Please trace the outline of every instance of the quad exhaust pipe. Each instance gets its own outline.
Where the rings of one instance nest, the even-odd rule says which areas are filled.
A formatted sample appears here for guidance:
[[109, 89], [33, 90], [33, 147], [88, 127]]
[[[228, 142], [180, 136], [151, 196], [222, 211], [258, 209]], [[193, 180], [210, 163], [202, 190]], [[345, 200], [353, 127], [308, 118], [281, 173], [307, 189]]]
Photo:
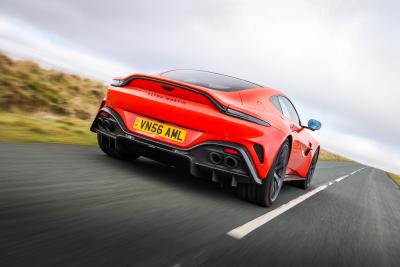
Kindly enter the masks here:
[[233, 169], [238, 167], [239, 164], [237, 159], [233, 157], [229, 156], [228, 156], [224, 158], [224, 165], [229, 168]]
[[209, 155], [209, 159], [211, 163], [216, 164], [221, 164], [223, 161], [222, 155], [219, 153], [215, 152], [211, 152]]
[[235, 157], [230, 156], [222, 157], [224, 156], [217, 152], [210, 152], [209, 157], [209, 161], [212, 163], [217, 165], [222, 164], [226, 167], [232, 169], [236, 168], [239, 166], [239, 162], [238, 161]]

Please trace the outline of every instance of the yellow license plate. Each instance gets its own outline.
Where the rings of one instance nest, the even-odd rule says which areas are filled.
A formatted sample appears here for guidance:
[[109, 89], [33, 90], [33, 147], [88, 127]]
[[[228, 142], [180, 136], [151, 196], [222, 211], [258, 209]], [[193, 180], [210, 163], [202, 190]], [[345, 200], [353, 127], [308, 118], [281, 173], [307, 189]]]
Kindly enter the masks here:
[[148, 133], [149, 133], [164, 137], [171, 140], [182, 143], [185, 139], [186, 135], [186, 130], [181, 129], [168, 125], [152, 120], [146, 119], [139, 117], [137, 117], [133, 126], [134, 129]]

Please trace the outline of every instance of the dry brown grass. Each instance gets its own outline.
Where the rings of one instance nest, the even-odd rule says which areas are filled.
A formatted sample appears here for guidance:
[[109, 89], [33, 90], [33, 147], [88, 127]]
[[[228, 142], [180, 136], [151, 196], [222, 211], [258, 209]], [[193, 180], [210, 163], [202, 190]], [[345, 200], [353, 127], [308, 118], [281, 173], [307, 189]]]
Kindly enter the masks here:
[[333, 153], [326, 150], [321, 149], [319, 157], [320, 160], [335, 161], [350, 162], [354, 162], [354, 161], [347, 158]]
[[0, 109], [7, 112], [32, 114], [44, 112], [62, 116], [66, 116], [85, 120], [89, 119], [96, 110], [101, 98], [103, 98], [106, 91], [106, 86], [100, 82], [54, 70], [47, 70], [30, 61], [19, 61], [13, 60], [0, 53]]
[[388, 173], [389, 177], [400, 187], [400, 175], [399, 175], [392, 173]]
[[2, 127], [0, 134], [0, 141], [37, 142], [91, 145], [96, 144], [96, 136], [89, 131], [91, 119], [95, 116], [100, 100], [105, 96], [106, 86], [101, 82], [58, 71], [44, 69], [30, 61], [19, 61], [13, 60], [0, 53], [0, 123]]

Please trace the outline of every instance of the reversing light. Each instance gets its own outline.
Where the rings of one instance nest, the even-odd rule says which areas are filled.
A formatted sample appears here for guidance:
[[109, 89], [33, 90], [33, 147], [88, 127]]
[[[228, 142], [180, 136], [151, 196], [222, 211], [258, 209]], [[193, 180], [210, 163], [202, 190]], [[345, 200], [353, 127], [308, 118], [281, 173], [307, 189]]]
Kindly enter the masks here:
[[230, 108], [227, 108], [225, 113], [228, 115], [238, 118], [255, 123], [268, 127], [270, 126], [270, 124], [262, 120], [247, 114]]

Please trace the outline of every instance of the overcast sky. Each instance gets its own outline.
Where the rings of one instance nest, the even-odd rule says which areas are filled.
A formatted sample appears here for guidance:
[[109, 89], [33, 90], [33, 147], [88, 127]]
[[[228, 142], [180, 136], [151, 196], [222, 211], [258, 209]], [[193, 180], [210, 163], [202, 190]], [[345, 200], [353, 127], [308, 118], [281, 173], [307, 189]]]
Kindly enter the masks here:
[[115, 0], [111, 1], [91, 0], [54, 0], [50, 1], [30, 0], [0, 0], [0, 50], [18, 58], [31, 58], [48, 67], [58, 68], [107, 81], [118, 75], [139, 72], [156, 72], [176, 68], [189, 68], [210, 70], [239, 77], [282, 90], [287, 93], [298, 108], [304, 124], [310, 118], [316, 118], [324, 124], [322, 130], [315, 134], [321, 141], [322, 147], [370, 165], [400, 173], [400, 1], [377, 1], [325, 0], [261, 1], [195, 0], [143, 1]]

